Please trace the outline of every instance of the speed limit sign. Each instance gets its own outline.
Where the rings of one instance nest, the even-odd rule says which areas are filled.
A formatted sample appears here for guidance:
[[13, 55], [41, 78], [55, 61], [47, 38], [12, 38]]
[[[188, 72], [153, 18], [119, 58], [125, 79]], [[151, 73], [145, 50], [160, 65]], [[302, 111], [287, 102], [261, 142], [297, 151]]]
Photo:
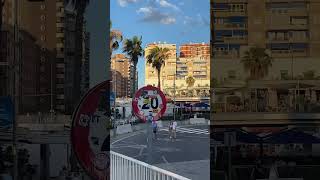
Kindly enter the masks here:
[[135, 95], [135, 97], [132, 102], [133, 111], [136, 116], [145, 122], [146, 122], [148, 117], [152, 116], [154, 122], [155, 121], [156, 121], [162, 117], [166, 110], [166, 100], [165, 96], [161, 90], [160, 89], [153, 86], [146, 86], [140, 89], [139, 89]]

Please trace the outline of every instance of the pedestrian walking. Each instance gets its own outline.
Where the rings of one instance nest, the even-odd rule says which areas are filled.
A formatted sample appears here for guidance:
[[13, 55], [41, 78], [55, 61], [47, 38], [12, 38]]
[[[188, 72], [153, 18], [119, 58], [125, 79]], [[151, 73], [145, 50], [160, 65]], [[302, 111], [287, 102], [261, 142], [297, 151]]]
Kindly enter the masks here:
[[173, 121], [172, 126], [172, 132], [174, 140], [176, 140], [176, 134], [177, 122], [175, 121]]
[[157, 139], [157, 132], [158, 128], [157, 123], [158, 122], [154, 121], [153, 120], [152, 125], [154, 135], [154, 139], [158, 140]]

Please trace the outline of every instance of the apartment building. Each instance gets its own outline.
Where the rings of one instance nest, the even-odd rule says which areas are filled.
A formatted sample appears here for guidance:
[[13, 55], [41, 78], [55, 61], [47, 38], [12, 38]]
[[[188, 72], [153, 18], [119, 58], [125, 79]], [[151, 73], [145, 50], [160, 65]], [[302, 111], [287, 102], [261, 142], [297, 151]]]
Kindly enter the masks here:
[[[146, 56], [148, 50], [156, 45], [158, 45], [161, 47], [171, 47], [171, 55], [167, 61], [161, 73], [161, 87], [164, 92], [169, 96], [173, 96], [174, 92], [174, 85], [176, 88], [176, 96], [185, 96], [194, 97], [205, 96], [209, 96], [210, 78], [210, 48], [209, 44], [201, 43], [191, 43], [187, 44], [183, 44], [179, 47], [180, 53], [179, 51], [180, 56], [176, 58], [175, 54], [177, 54], [176, 45], [171, 44], [156, 44], [148, 45], [146, 49]], [[157, 78], [157, 71], [151, 67], [146, 63], [146, 84], [154, 85], [157, 86], [158, 79]], [[188, 77], [192, 77], [195, 82], [192, 84], [188, 84], [186, 80]]]
[[115, 54], [111, 59], [112, 80], [112, 91], [115, 93], [116, 97], [130, 97], [131, 95], [131, 90], [132, 86], [131, 81], [133, 75], [132, 72], [132, 66], [129, 58], [128, 58], [123, 54]]
[[[161, 71], [160, 80], [161, 87], [165, 89], [167, 87], [173, 87], [173, 82], [176, 71], [177, 51], [176, 44], [172, 44], [157, 42], [159, 43], [154, 43], [148, 44], [146, 48], [145, 49], [145, 57], [147, 57], [151, 49], [157, 46], [161, 48], [168, 48], [169, 50], [169, 57], [166, 61], [166, 62]], [[145, 83], [146, 85], [150, 85], [157, 86], [158, 84], [158, 77], [157, 70], [153, 68], [150, 64], [146, 63], [145, 66]]]
[[[80, 96], [80, 70], [82, 55], [82, 49], [76, 46], [82, 46], [82, 22], [79, 18], [83, 17], [83, 7], [82, 3], [76, 6], [74, 1], [55, 0], [51, 1], [45, 1], [37, 0], [27, 1], [18, 1], [18, 26], [20, 30], [18, 39], [19, 43], [19, 50], [17, 62], [20, 66], [15, 83], [15, 93], [16, 101], [19, 107], [18, 110], [21, 114], [42, 112], [46, 113], [54, 111], [58, 113], [71, 114], [79, 100]], [[4, 11], [2, 16], [3, 22], [2, 30], [8, 32], [8, 34], [13, 34], [13, 10], [12, 1], [5, 1]], [[13, 36], [9, 35], [6, 44], [8, 54], [12, 53], [14, 46], [9, 44], [13, 41]], [[70, 5], [77, 11], [74, 19], [70, 18], [72, 15], [72, 9]], [[81, 28], [77, 28], [70, 30], [72, 23]], [[72, 38], [74, 33], [76, 36], [72, 39], [66, 39], [65, 34]], [[9, 72], [8, 79], [12, 80], [13, 74]], [[67, 57], [74, 57], [79, 57], [73, 61]], [[65, 6], [69, 6], [69, 11], [65, 11]], [[72, 91], [72, 96], [67, 94]], [[8, 87], [14, 87], [7, 83]], [[72, 41], [78, 41], [73, 44]], [[13, 58], [12, 61], [7, 63], [13, 63]]]
[[209, 58], [210, 56], [210, 45], [206, 43], [202, 42], [203, 43], [196, 43], [182, 44], [179, 48], [180, 54], [180, 58], [188, 58], [200, 56], [202, 57]]
[[[319, 89], [316, 85], [320, 76], [320, 72], [317, 67], [320, 67], [319, 55], [320, 45], [320, 2], [316, 0], [239, 0], [235, 1], [231, 0], [211, 0], [211, 42], [212, 46], [211, 81], [211, 85], [215, 84], [214, 88], [216, 95], [214, 99], [217, 112], [244, 111], [256, 112], [273, 111], [281, 112], [312, 111], [310, 108], [302, 107], [298, 101], [311, 101], [315, 103], [319, 102], [320, 94]], [[241, 60], [249, 51], [253, 47], [263, 48], [266, 54], [272, 58], [271, 66], [267, 68], [267, 74], [258, 80], [248, 79], [250, 72], [244, 69], [244, 64]], [[226, 97], [230, 97], [233, 101], [238, 103], [232, 103], [232, 108], [228, 108]], [[234, 91], [227, 93], [225, 89], [238, 88], [247, 89], [238, 92]], [[255, 97], [262, 100], [251, 100]], [[217, 94], [224, 94], [222, 97]]]

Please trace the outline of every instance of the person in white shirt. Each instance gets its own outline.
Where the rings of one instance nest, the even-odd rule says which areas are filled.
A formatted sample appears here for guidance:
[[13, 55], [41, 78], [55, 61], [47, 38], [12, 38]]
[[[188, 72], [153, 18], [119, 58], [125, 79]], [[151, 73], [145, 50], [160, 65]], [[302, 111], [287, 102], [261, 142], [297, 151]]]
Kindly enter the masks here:
[[172, 126], [172, 130], [173, 138], [176, 139], [176, 134], [177, 122], [175, 121], [173, 121]]

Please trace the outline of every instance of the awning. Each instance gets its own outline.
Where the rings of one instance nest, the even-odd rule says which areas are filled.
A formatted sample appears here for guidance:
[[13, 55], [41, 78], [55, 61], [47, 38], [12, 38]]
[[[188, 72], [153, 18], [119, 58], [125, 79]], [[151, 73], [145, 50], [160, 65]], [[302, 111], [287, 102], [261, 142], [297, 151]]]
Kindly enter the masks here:
[[[257, 144], [262, 143], [262, 139], [253, 133], [250, 133], [241, 129], [237, 129], [233, 130], [236, 132], [236, 138], [237, 142], [246, 143], [250, 143]], [[213, 132], [212, 135], [213, 139], [217, 141], [224, 142], [224, 133], [226, 132]]]
[[265, 143], [274, 144], [320, 144], [320, 140], [319, 138], [312, 135], [298, 130], [292, 129], [288, 129], [275, 134], [272, 134], [263, 138]]

